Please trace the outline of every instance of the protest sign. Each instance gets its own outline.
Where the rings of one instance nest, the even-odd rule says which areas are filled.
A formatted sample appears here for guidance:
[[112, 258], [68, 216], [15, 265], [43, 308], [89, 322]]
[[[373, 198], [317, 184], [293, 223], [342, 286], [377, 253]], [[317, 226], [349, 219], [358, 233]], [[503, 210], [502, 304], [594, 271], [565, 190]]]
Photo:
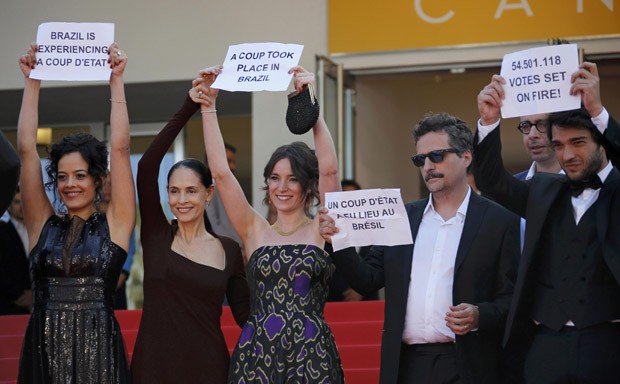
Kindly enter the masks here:
[[31, 72], [30, 77], [34, 79], [47, 80], [83, 81], [110, 80], [111, 70], [107, 62], [109, 46], [114, 42], [114, 24], [108, 23], [73, 23], [51, 22], [39, 25], [36, 42], [38, 49], [36, 56], [36, 66]]
[[332, 237], [332, 245], [335, 251], [352, 246], [379, 245], [389, 246], [413, 243], [408, 217], [400, 193], [400, 189], [369, 189], [344, 192], [338, 192], [326, 193], [325, 207], [329, 210], [329, 215], [334, 219], [340, 231]]
[[211, 87], [231, 91], [286, 91], [293, 75], [287, 72], [298, 64], [303, 50], [303, 45], [274, 43], [250, 43], [229, 46], [222, 72]]
[[506, 95], [501, 110], [502, 118], [524, 116], [576, 109], [580, 108], [580, 96], [570, 96], [571, 75], [579, 69], [577, 46], [573, 44], [534, 48], [505, 55], [502, 63], [501, 74], [507, 82], [503, 86]]

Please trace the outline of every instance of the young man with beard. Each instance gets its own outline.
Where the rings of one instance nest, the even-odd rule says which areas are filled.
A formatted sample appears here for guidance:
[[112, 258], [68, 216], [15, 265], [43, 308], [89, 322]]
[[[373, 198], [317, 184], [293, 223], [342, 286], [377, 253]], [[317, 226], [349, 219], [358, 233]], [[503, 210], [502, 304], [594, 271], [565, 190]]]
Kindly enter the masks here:
[[523, 326], [530, 327], [532, 336], [525, 349], [524, 375], [526, 383], [616, 383], [617, 362], [620, 358], [620, 235], [620, 173], [609, 162], [605, 146], [614, 152], [620, 144], [620, 128], [603, 107], [598, 92], [598, 76], [594, 63], [584, 63], [572, 77], [572, 94], [581, 94], [583, 107], [577, 110], [554, 113], [549, 116], [548, 136], [557, 158], [567, 175], [537, 173], [530, 181], [522, 182], [505, 173], [501, 160], [501, 147], [497, 130], [478, 140], [474, 150], [476, 183], [483, 192], [527, 220], [524, 245], [515, 290], [504, 337], [504, 343], [523, 337]]

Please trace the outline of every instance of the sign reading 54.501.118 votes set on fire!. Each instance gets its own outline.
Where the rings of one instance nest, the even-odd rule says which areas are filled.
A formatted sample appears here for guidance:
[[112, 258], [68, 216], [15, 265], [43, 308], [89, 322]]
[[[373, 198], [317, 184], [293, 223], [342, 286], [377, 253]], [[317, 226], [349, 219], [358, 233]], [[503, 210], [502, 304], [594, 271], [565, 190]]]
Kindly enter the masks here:
[[534, 48], [505, 55], [502, 63], [501, 74], [506, 82], [503, 87], [505, 92], [505, 98], [501, 109], [502, 117], [507, 118], [521, 116], [526, 116], [568, 110], [578, 109], [580, 105], [580, 97], [576, 95], [570, 95], [571, 81], [571, 75], [579, 69], [578, 53], [576, 44], [567, 44]]

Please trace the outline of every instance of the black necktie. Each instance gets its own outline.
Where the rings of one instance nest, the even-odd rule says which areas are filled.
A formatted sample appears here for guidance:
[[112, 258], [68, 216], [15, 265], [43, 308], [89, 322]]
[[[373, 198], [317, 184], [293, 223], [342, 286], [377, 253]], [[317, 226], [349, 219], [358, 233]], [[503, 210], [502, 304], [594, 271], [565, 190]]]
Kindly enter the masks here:
[[595, 190], [601, 188], [603, 184], [598, 175], [594, 175], [594, 176], [588, 179], [584, 180], [569, 181], [569, 186], [572, 196], [575, 197], [579, 196], [586, 189], [590, 188]]

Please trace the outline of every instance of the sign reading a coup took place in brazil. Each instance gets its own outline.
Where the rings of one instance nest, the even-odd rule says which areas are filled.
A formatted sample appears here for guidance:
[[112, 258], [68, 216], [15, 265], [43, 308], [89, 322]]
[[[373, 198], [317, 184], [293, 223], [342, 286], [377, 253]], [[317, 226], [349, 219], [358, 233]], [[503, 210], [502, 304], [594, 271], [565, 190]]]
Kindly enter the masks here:
[[298, 64], [304, 47], [297, 44], [265, 43], [246, 43], [248, 44], [230, 45], [223, 66], [222, 72], [211, 87], [231, 91], [244, 91], [248, 92], [259, 91], [286, 91], [293, 75], [288, 73], [290, 69]]

